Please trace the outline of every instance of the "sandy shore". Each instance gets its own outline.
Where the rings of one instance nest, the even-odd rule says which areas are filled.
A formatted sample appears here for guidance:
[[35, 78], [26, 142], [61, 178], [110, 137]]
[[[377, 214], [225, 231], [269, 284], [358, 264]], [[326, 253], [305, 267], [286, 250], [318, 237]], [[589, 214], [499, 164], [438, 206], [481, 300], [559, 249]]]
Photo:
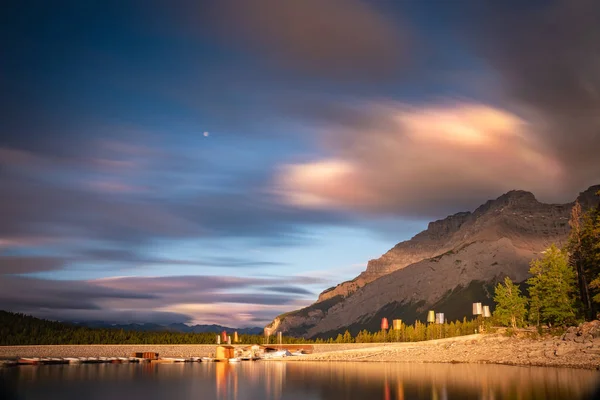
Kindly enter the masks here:
[[[550, 338], [539, 340], [506, 337], [498, 334], [472, 335], [446, 339], [412, 343], [328, 344], [314, 345], [314, 354], [297, 357], [290, 357], [285, 361], [323, 361], [382, 362], [445, 363], [486, 363], [513, 365], [567, 367], [573, 368], [600, 369], [600, 338], [590, 338], [586, 341], [564, 340], [560, 338]], [[215, 352], [216, 345], [64, 345], [60, 346], [0, 346], [0, 358], [29, 357], [116, 357], [128, 356], [133, 352], [152, 351], [157, 352], [163, 357], [179, 357], [206, 356]]]
[[543, 340], [536, 340], [506, 337], [498, 334], [474, 335], [438, 340], [414, 343], [397, 343], [381, 345], [365, 349], [341, 349], [337, 351], [316, 352], [311, 355], [290, 359], [288, 361], [323, 361], [384, 362], [445, 363], [474, 363], [497, 364], [529, 366], [546, 366], [591, 369], [600, 369], [600, 339], [592, 339], [584, 343], [579, 343], [558, 338], [550, 338]]

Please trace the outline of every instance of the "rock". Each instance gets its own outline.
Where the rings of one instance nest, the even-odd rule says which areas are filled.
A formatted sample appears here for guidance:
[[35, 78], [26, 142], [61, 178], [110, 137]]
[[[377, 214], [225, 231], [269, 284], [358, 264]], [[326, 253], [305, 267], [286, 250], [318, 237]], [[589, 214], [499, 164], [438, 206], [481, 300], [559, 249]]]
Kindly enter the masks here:
[[554, 358], [556, 356], [555, 351], [554, 349], [548, 349], [544, 350], [544, 356], [547, 358]]
[[575, 336], [574, 340], [572, 340], [576, 343], [584, 343], [584, 337], [579, 335], [580, 336]]
[[555, 354], [557, 357], [565, 356], [565, 355], [575, 351], [577, 350], [577, 347], [569, 345], [562, 345], [557, 348], [556, 347]]
[[537, 350], [529, 352], [528, 355], [531, 358], [539, 357], [543, 357], [545, 352], [543, 349], [539, 349], [541, 350]]

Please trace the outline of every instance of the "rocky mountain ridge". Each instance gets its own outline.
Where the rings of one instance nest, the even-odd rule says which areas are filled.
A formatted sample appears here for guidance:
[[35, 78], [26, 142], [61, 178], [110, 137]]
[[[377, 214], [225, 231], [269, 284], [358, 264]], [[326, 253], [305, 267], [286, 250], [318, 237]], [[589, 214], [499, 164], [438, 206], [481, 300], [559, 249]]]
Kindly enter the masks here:
[[[524, 191], [511, 191], [494, 200], [490, 200], [472, 212], [461, 212], [429, 224], [427, 229], [407, 241], [399, 243], [378, 259], [369, 261], [367, 269], [356, 278], [321, 293], [317, 302], [311, 306], [276, 318], [269, 327], [291, 334], [314, 337], [327, 333], [334, 333], [349, 326], [357, 329], [376, 324], [380, 310], [385, 309], [401, 318], [403, 313], [415, 317], [429, 305], [444, 301], [444, 296], [458, 289], [468, 287], [474, 282], [491, 282], [506, 274], [518, 282], [524, 281], [528, 276], [529, 262], [552, 243], [563, 245], [567, 239], [570, 228], [568, 223], [574, 202], [563, 204], [547, 204], [539, 202], [532, 193]], [[584, 209], [597, 204], [599, 200], [595, 194], [600, 188], [598, 184], [581, 193], [577, 199]], [[447, 299], [445, 306], [451, 308], [451, 303], [456, 304], [456, 300]]]

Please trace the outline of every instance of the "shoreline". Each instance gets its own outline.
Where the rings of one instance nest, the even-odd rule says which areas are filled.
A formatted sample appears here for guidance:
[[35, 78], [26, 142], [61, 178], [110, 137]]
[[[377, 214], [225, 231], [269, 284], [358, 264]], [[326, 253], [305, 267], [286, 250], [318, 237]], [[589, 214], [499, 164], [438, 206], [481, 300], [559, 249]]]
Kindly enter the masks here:
[[[381, 343], [315, 344], [313, 354], [281, 359], [287, 362], [355, 362], [412, 363], [425, 364], [429, 363], [492, 364], [519, 366], [556, 367], [595, 370], [600, 369], [600, 338], [589, 338], [582, 340], [555, 337], [536, 340], [532, 339], [507, 337], [497, 333], [495, 334], [478, 334], [419, 342]], [[19, 357], [125, 357], [136, 351], [154, 351], [159, 353], [161, 357], [203, 357], [215, 352], [217, 345], [41, 345], [19, 346], [0, 346], [0, 360]]]
[[287, 360], [291, 362], [306, 362], [310, 361], [327, 362], [400, 362], [424, 364], [429, 363], [462, 364], [491, 364], [517, 366], [551, 367], [596, 370], [600, 370], [600, 339], [594, 337], [580, 343], [573, 340], [554, 337], [536, 340], [532, 339], [507, 337], [500, 334], [480, 334], [421, 342], [381, 344], [376, 348], [342, 350], [317, 353]]

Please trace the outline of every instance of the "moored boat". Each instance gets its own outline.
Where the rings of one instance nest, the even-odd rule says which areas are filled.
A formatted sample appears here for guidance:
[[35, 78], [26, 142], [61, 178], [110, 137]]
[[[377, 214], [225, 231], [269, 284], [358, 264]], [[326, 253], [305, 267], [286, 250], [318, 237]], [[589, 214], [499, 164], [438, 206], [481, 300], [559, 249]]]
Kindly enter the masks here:
[[18, 364], [25, 365], [37, 365], [41, 363], [41, 362], [40, 358], [19, 358], [18, 360]]

